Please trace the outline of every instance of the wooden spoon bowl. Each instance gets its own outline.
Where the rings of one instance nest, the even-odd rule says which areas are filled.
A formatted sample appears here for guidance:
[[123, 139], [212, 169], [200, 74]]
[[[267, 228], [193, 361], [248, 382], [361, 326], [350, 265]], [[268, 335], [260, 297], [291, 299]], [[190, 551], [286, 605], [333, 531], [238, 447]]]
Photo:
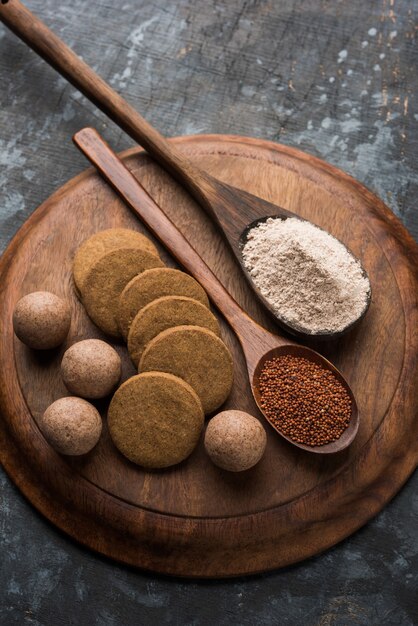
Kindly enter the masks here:
[[361, 315], [341, 331], [310, 334], [304, 329], [287, 321], [274, 309], [257, 288], [242, 259], [242, 243], [254, 221], [254, 214], [261, 220], [265, 220], [269, 216], [285, 218], [298, 216], [251, 194], [221, 182], [198, 168], [173, 146], [134, 109], [37, 18], [18, 0], [4, 0], [0, 4], [0, 20], [49, 63], [136, 141], [146, 149], [149, 154], [192, 194], [199, 204], [214, 221], [224, 235], [256, 296], [280, 326], [292, 334], [302, 338], [331, 339], [337, 338], [350, 330], [364, 317], [370, 302], [369, 298]]
[[260, 374], [266, 361], [275, 356], [289, 355], [303, 357], [331, 371], [348, 392], [352, 402], [352, 412], [349, 426], [337, 440], [324, 446], [309, 446], [298, 443], [287, 437], [277, 428], [273, 426], [277, 432], [295, 446], [316, 453], [329, 453], [341, 451], [353, 441], [359, 427], [359, 418], [357, 406], [353, 393], [341, 373], [326, 359], [316, 352], [270, 332], [258, 324], [245, 313], [223, 286], [191, 245], [120, 160], [94, 129], [87, 128], [77, 132], [73, 139], [75, 143], [104, 177], [180, 264], [204, 287], [212, 301], [222, 314], [236, 334], [243, 350], [253, 395], [262, 414], [271, 423], [261, 407], [260, 399], [259, 380]]
[[[354, 439], [358, 431], [359, 423], [359, 416], [357, 403], [350, 387], [338, 369], [330, 362], [318, 353], [306, 347], [293, 344], [285, 344], [273, 348], [262, 355], [254, 370], [252, 380], [252, 390], [254, 398], [259, 409], [269, 423], [281, 436], [294, 445], [310, 452], [325, 454], [335, 453], [344, 449], [350, 445]], [[260, 383], [260, 376], [266, 362], [279, 356], [292, 356], [306, 359], [332, 372], [335, 377], [343, 386], [349, 395], [351, 402], [351, 418], [348, 426], [337, 440], [321, 446], [311, 446], [295, 442], [287, 436], [278, 428], [274, 425], [264, 411], [261, 404]]]
[[[302, 221], [308, 221], [303, 218], [281, 208], [280, 211], [273, 214], [263, 216], [254, 220], [245, 226], [239, 237], [237, 258], [241, 266], [243, 272], [247, 280], [251, 285], [254, 292], [259, 300], [273, 317], [276, 323], [284, 330], [291, 335], [302, 338], [323, 341], [340, 338], [352, 330], [363, 319], [367, 312], [372, 299], [372, 291], [369, 281], [369, 290], [364, 308], [359, 316], [341, 330], [332, 332], [327, 331], [323, 332], [310, 333], [305, 329], [295, 323], [291, 323], [279, 315], [255, 284], [244, 262], [243, 256], [242, 252], [247, 242], [249, 233], [253, 228], [271, 218], [284, 220], [292, 217]], [[362, 275], [368, 279], [368, 274], [358, 259], [346, 248], [351, 255], [360, 263]], [[315, 225], [318, 229], [328, 232], [316, 225]], [[272, 207], [276, 205], [269, 205]]]

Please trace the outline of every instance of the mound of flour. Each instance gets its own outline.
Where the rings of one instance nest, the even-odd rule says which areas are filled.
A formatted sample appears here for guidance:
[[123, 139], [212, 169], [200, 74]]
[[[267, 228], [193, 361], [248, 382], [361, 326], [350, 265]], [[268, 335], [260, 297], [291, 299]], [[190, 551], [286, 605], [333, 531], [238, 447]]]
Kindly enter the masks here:
[[359, 317], [365, 309], [370, 291], [370, 284], [359, 263], [338, 240], [314, 225], [294, 218], [283, 219], [270, 217], [266, 222], [260, 223], [249, 231], [246, 243], [242, 251], [244, 263], [257, 287], [280, 317], [294, 326], [306, 332], [313, 334], [342, 331]]

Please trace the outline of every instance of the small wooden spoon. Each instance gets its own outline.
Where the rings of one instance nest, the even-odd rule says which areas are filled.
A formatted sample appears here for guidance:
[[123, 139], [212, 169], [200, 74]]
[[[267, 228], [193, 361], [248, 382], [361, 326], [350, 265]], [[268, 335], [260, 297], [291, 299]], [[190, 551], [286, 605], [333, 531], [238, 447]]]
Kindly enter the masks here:
[[[259, 325], [244, 312], [181, 233], [94, 129], [86, 128], [75, 134], [73, 141], [102, 175], [119, 194], [181, 265], [204, 287], [212, 301], [223, 315], [237, 336], [243, 349], [253, 394], [260, 411], [278, 433], [294, 445], [314, 453], [335, 453], [347, 447], [353, 440], [358, 430], [359, 423], [358, 408], [352, 391], [340, 372], [326, 359], [317, 352], [271, 333]], [[275, 356], [291, 355], [305, 358], [331, 371], [347, 390], [352, 402], [352, 410], [350, 424], [337, 441], [321, 446], [309, 446], [297, 443], [286, 436], [269, 421], [262, 408], [259, 387], [259, 378], [265, 362]]]
[[135, 110], [18, 0], [0, 0], [0, 20], [84, 94], [129, 135], [147, 150], [149, 154], [191, 193], [200, 205], [213, 219], [225, 236], [248, 281], [258, 298], [280, 326], [296, 336], [325, 339], [336, 338], [346, 333], [364, 317], [371, 300], [370, 293], [361, 315], [339, 332], [327, 332], [311, 334], [285, 320], [277, 313], [255, 285], [243, 262], [242, 251], [249, 228], [255, 226], [258, 221], [264, 221], [269, 217], [279, 217], [283, 219], [299, 216], [244, 191], [221, 182], [198, 168], [170, 143]]

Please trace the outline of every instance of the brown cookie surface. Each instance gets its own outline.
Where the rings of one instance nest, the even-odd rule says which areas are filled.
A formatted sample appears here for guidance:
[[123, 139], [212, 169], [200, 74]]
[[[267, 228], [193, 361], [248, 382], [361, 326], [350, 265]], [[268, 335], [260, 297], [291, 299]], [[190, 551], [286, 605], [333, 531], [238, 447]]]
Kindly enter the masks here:
[[81, 292], [85, 278], [91, 266], [105, 253], [111, 250], [123, 247], [137, 247], [142, 250], [150, 252], [158, 256], [157, 249], [151, 240], [141, 233], [133, 230], [122, 228], [113, 228], [97, 232], [81, 244], [75, 255], [73, 263], [73, 275], [76, 288]]
[[161, 371], [168, 372], [181, 378], [191, 385], [199, 397], [205, 414], [212, 412], [220, 406], [227, 398], [231, 390], [233, 379], [233, 362], [231, 354], [222, 340], [209, 330], [196, 326], [179, 326], [164, 331], [151, 340], [145, 349], [140, 360], [139, 371]]
[[166, 296], [184, 296], [192, 298], [200, 302], [208, 307], [209, 303], [206, 293], [199, 283], [189, 275], [176, 269], [166, 268], [159, 268], [145, 272], [140, 276], [136, 277], [127, 284], [122, 293], [119, 300], [118, 315], [119, 328], [122, 335], [126, 340], [130, 326], [138, 311], [155, 299]]
[[170, 374], [161, 372], [148, 372], [129, 378], [114, 394], [108, 410], [108, 424], [111, 437], [118, 450], [132, 462], [147, 468], [164, 468], [179, 463], [190, 455], [197, 444], [202, 430], [204, 419], [202, 407], [198, 397], [192, 388], [184, 381]]
[[84, 280], [81, 294], [83, 302], [88, 314], [95, 324], [107, 334], [116, 337], [120, 336], [117, 320], [118, 299], [126, 284], [135, 276], [151, 268], [160, 267], [164, 265], [160, 258], [151, 253], [135, 248], [118, 248], [102, 255], [90, 268]]
[[220, 330], [218, 321], [209, 308], [196, 300], [182, 296], [166, 296], [152, 301], [139, 311], [131, 324], [128, 336], [128, 349], [131, 359], [137, 367], [141, 356], [147, 344], [161, 332], [173, 327], [187, 325], [197, 326], [206, 328], [219, 336]]

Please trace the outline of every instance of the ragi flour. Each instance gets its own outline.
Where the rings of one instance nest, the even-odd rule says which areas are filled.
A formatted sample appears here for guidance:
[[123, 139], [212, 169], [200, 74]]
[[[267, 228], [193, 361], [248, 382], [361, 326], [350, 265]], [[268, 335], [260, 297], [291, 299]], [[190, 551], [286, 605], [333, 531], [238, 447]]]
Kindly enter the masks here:
[[278, 218], [271, 218], [249, 230], [246, 243], [242, 251], [244, 263], [255, 284], [280, 317], [292, 325], [306, 332], [313, 334], [342, 331], [359, 317], [365, 309], [370, 291], [370, 284], [359, 263], [338, 240], [314, 225], [295, 218], [282, 219]]

